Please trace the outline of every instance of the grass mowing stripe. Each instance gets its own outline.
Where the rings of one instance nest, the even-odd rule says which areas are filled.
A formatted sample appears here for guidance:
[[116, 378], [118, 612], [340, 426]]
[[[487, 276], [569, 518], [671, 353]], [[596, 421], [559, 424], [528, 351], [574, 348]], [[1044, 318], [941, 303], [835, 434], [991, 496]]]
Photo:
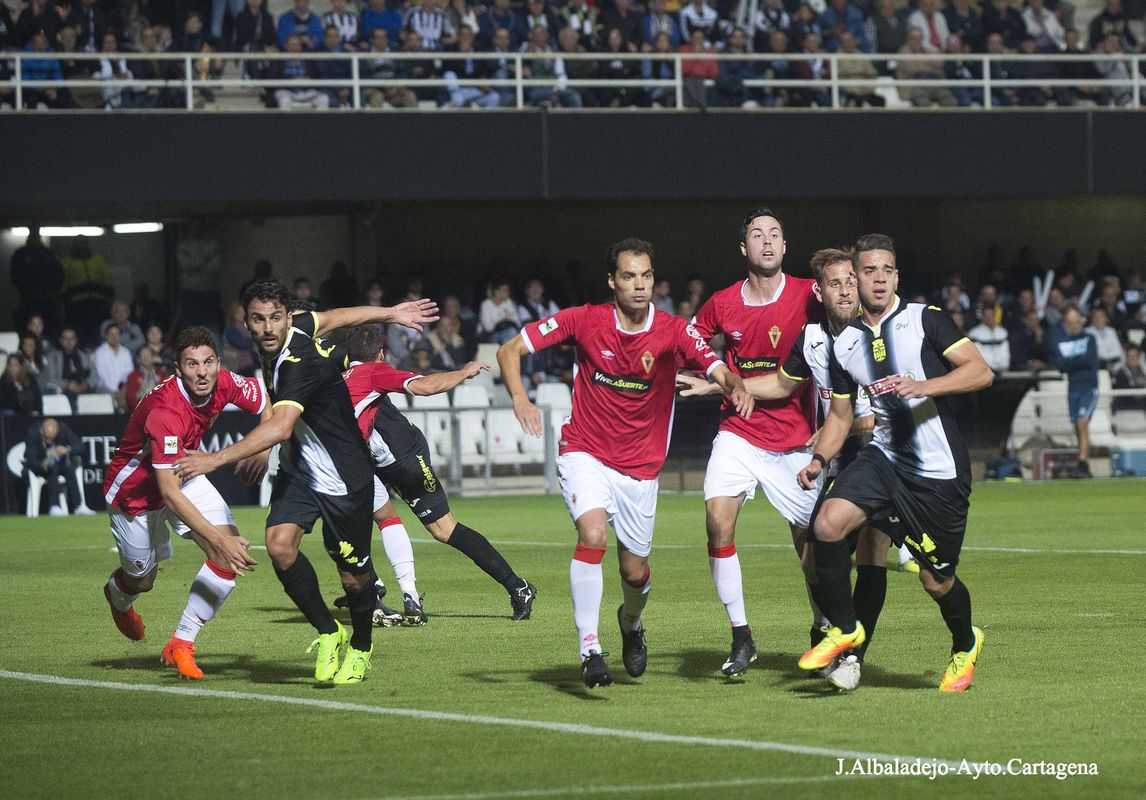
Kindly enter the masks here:
[[388, 716], [521, 728], [573, 734], [636, 740], [646, 742], [738, 748], [834, 758], [867, 759], [890, 762], [897, 761], [922, 761], [955, 767], [960, 763], [931, 757], [898, 755], [828, 748], [767, 741], [691, 736], [593, 726], [579, 724], [388, 707], [269, 694], [206, 689], [195, 687], [165, 686], [79, 679], [50, 675], [18, 672], [0, 669], [0, 678], [43, 684], [84, 688], [91, 688], [232, 700], [255, 701]]
[[577, 786], [543, 789], [510, 790], [494, 792], [420, 795], [387, 795], [380, 800], [485, 800], [537, 798], [609, 794], [623, 794], [645, 792], [691, 791], [703, 789], [733, 788], [753, 786], [816, 783], [849, 779], [846, 775], [730, 779], [715, 781], [679, 782], [675, 783], [601, 786]]

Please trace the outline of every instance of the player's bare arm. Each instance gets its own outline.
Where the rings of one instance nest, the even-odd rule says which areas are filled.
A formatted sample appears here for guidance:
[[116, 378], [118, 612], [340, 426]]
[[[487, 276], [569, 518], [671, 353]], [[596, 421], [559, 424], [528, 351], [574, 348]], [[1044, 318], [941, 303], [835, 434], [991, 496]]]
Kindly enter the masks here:
[[519, 334], [498, 349], [497, 354], [498, 362], [501, 369], [503, 382], [513, 402], [515, 416], [527, 434], [538, 437], [542, 435], [541, 416], [540, 410], [530, 401], [521, 377], [521, 359], [529, 352], [522, 336]]
[[316, 336], [324, 336], [337, 329], [377, 323], [394, 323], [419, 331], [423, 331], [423, 325], [436, 321], [438, 317], [438, 308], [435, 301], [423, 298], [418, 300], [405, 302], [393, 307], [360, 306], [334, 309], [316, 313], [317, 319]]
[[914, 380], [905, 376], [893, 376], [887, 380], [903, 399], [921, 398], [973, 392], [990, 386], [994, 376], [978, 349], [970, 340], [965, 340], [946, 353], [946, 358], [955, 368], [945, 375], [921, 381]]
[[680, 396], [684, 397], [703, 396], [721, 394], [721, 386], [705, 378], [686, 372], [678, 372], [676, 383]]
[[[779, 372], [750, 377], [743, 380], [745, 390], [755, 399], [774, 400], [787, 398], [800, 386], [801, 382], [794, 380]], [[682, 397], [711, 395], [721, 393], [719, 384], [691, 374], [682, 372], [678, 374], [677, 383]]]
[[482, 372], [490, 369], [489, 365], [482, 362], [472, 361], [457, 370], [427, 375], [415, 380], [410, 381], [408, 388], [410, 394], [420, 396], [428, 396], [442, 393], [452, 389]]
[[242, 537], [232, 536], [229, 532], [210, 523], [182, 491], [180, 480], [173, 469], [157, 469], [155, 473], [158, 486], [166, 506], [191, 529], [191, 535], [212, 562], [240, 574], [253, 569], [257, 562], [248, 553], [249, 542]]
[[200, 451], [187, 452], [176, 463], [175, 472], [183, 480], [200, 475], [207, 474], [226, 464], [233, 463], [266, 450], [290, 438], [295, 423], [303, 409], [295, 403], [279, 403], [274, 406], [270, 419], [262, 422], [243, 439], [215, 453], [207, 453]]
[[735, 407], [738, 415], [745, 419], [751, 416], [755, 402], [753, 396], [746, 390], [744, 381], [741, 377], [730, 370], [723, 364], [717, 364], [711, 373], [714, 380], [721, 388]]
[[839, 451], [850, 433], [854, 416], [851, 397], [838, 397], [834, 395], [812, 459], [797, 475], [797, 482], [805, 490], [815, 489], [817, 479], [826, 466]]
[[[236, 462], [235, 471], [241, 482], [247, 485], [256, 485], [260, 483], [268, 470], [271, 450], [267, 449], [256, 454], [240, 460]], [[268, 421], [274, 413], [269, 402], [265, 405], [260, 417], [260, 422]]]
[[[870, 434], [874, 429], [875, 416], [871, 414], [860, 417], [854, 417], [852, 423], [848, 436], [864, 436]], [[815, 431], [807, 441], [805, 446], [809, 448], [816, 448], [820, 438], [823, 428], [820, 428]]]

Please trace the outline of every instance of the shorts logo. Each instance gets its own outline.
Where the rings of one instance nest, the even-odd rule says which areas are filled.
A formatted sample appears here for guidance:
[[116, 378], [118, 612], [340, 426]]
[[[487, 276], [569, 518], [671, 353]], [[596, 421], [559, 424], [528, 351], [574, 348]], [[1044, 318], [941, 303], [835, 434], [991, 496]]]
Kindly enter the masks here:
[[616, 391], [637, 394], [645, 394], [650, 390], [651, 382], [644, 378], [611, 375], [596, 369], [593, 374], [592, 379], [594, 383], [598, 383]]
[[645, 351], [642, 355], [641, 360], [646, 374], [651, 372], [651, 370], [655, 362], [655, 359], [651, 351]]
[[778, 348], [781, 336], [781, 329], [775, 324], [769, 329], [769, 338], [774, 349]]
[[885, 343], [882, 338], [878, 338], [872, 340], [872, 349], [873, 357], [876, 362], [881, 362], [885, 361], [887, 356]]
[[[933, 552], [938, 547], [927, 533], [922, 533], [922, 542], [917, 542], [909, 537], [905, 537], [905, 541], [914, 549], [921, 552], [929, 554]], [[933, 564], [936, 560], [932, 558]]]
[[540, 324], [538, 329], [542, 336], [547, 335], [558, 328], [559, 324], [553, 316]]
[[423, 456], [417, 454], [416, 458], [421, 468], [424, 478], [423, 487], [427, 493], [432, 493], [436, 491], [437, 487], [437, 482], [436, 477], [425, 460]]
[[177, 436], [165, 436], [163, 442], [163, 451], [164, 455], [176, 455], [179, 451], [179, 442]]

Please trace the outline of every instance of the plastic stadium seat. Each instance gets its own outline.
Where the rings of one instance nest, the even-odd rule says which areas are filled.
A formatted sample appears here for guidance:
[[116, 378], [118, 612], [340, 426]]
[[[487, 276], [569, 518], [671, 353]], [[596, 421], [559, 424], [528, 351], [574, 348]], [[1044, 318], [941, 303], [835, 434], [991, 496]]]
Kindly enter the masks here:
[[65, 395], [60, 394], [50, 395], [43, 395], [43, 415], [55, 417], [64, 416], [71, 416], [73, 412], [71, 404], [69, 400]]
[[405, 411], [409, 406], [409, 397], [406, 393], [400, 392], [390, 392], [387, 396], [396, 408], [401, 411]]
[[84, 415], [114, 414], [115, 408], [113, 399], [110, 394], [83, 394], [78, 396], [77, 401], [77, 414]]
[[539, 406], [548, 406], [558, 411], [571, 409], [572, 405], [571, 390], [565, 383], [544, 383], [537, 387], [535, 403]]
[[442, 409], [448, 409], [450, 406], [449, 397], [444, 393], [425, 396], [414, 395], [411, 399], [411, 408], [419, 410]]
[[1113, 424], [1119, 435], [1146, 433], [1146, 410], [1138, 409], [1121, 409], [1113, 412]]
[[470, 382], [466, 382], [453, 389], [453, 407], [458, 408], [486, 407], [490, 405], [491, 401], [490, 393], [484, 385], [475, 385]]
[[17, 352], [19, 348], [20, 340], [19, 333], [14, 331], [5, 331], [0, 333], [0, 349], [9, 354]]
[[489, 407], [491, 400], [489, 393], [484, 386], [475, 386], [465, 383], [454, 389], [453, 405], [455, 409], [484, 409], [482, 410], [461, 410], [456, 412], [456, 420], [460, 428], [460, 440], [462, 460], [464, 464], [484, 463], [484, 459], [480, 454], [485, 445], [485, 409]]
[[519, 444], [524, 435], [513, 411], [508, 409], [494, 409], [489, 412], [488, 421], [488, 436], [489, 450], [487, 454], [494, 464], [517, 464], [540, 461], [532, 456], [523, 454]]
[[1112, 425], [1110, 412], [1108, 408], [1098, 407], [1095, 412], [1090, 423], [1090, 437], [1092, 446], [1110, 448], [1119, 442], [1115, 434]]
[[489, 373], [491, 378], [500, 379], [501, 375], [500, 366], [497, 360], [496, 354], [498, 349], [498, 345], [493, 343], [483, 343], [478, 345], [474, 360], [488, 364], [491, 367]]

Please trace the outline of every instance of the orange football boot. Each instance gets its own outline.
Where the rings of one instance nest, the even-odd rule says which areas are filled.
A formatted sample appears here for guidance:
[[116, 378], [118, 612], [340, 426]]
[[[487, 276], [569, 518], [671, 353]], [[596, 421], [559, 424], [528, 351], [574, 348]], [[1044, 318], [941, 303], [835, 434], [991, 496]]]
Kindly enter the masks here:
[[134, 608], [130, 608], [126, 611], [121, 611], [117, 609], [112, 600], [110, 590], [105, 583], [103, 590], [106, 599], [109, 605], [114, 623], [120, 632], [128, 638], [134, 641], [141, 641], [144, 637], [145, 627], [141, 618]]
[[175, 666], [182, 677], [191, 680], [203, 680], [204, 674], [196, 664], [194, 655], [195, 651], [194, 644], [188, 641], [172, 637], [163, 650], [161, 656], [162, 662], [169, 666]]

